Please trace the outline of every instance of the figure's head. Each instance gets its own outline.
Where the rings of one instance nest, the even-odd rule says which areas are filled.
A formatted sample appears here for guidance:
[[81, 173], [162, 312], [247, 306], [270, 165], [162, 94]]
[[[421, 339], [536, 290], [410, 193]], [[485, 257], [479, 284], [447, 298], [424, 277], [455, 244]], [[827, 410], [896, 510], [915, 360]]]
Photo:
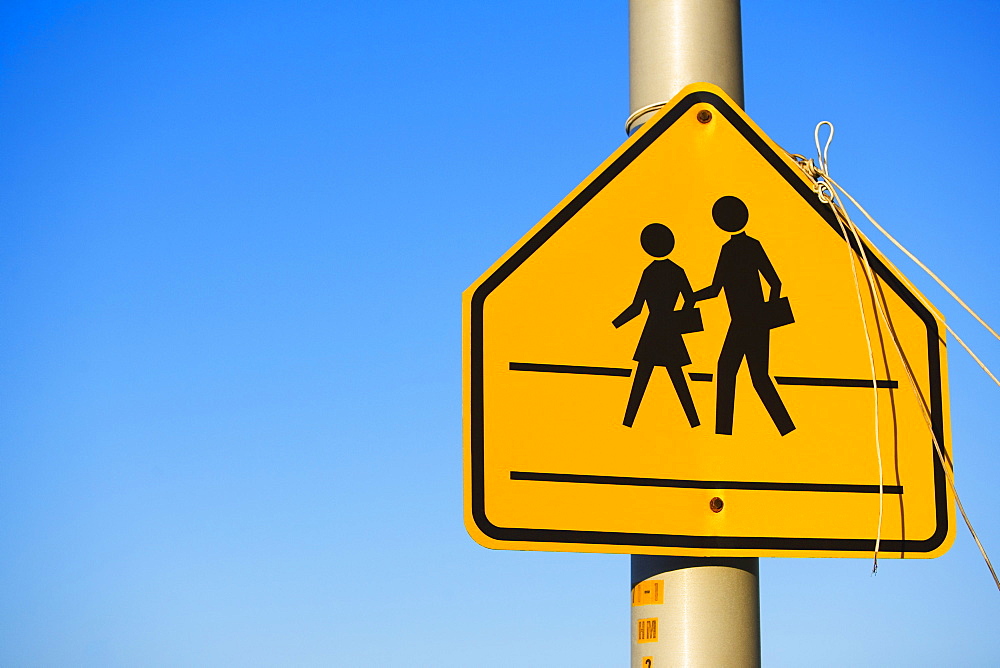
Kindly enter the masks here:
[[741, 230], [747, 223], [749, 215], [748, 209], [742, 200], [734, 196], [723, 196], [717, 200], [713, 206], [712, 215], [715, 222], [718, 227], [730, 233], [735, 233]]
[[659, 258], [667, 256], [674, 249], [674, 237], [669, 228], [662, 224], [658, 223], [651, 223], [644, 228], [641, 233], [640, 240], [642, 248], [651, 256]]

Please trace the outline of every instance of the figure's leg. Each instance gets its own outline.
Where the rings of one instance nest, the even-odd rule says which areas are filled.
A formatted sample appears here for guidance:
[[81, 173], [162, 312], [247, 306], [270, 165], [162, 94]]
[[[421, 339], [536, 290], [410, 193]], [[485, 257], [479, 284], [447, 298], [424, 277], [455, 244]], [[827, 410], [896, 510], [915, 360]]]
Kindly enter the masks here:
[[640, 362], [637, 367], [633, 381], [623, 422], [623, 426], [632, 427], [652, 371], [653, 367], [651, 364]]
[[674, 387], [685, 413], [691, 427], [696, 427], [700, 425], [700, 421], [684, 374], [683, 368], [679, 366], [668, 366], [667, 370]]
[[769, 374], [769, 343], [770, 329], [764, 329], [760, 332], [756, 332], [753, 337], [752, 344], [748, 346], [746, 357], [753, 386], [780, 434], [784, 435], [794, 430], [795, 426], [780, 397]]
[[716, 383], [717, 394], [716, 407], [716, 434], [732, 435], [732, 431], [734, 411], [736, 376], [744, 355], [740, 332], [734, 329], [731, 325], [721, 350], [717, 368]]

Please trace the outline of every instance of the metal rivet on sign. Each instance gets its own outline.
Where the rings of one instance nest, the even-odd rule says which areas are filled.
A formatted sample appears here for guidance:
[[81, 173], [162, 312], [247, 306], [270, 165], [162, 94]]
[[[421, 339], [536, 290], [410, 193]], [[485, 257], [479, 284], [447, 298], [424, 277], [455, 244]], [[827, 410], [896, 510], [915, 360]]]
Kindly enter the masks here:
[[702, 123], [706, 124], [710, 122], [712, 118], [712, 112], [706, 109], [701, 109], [697, 114], [697, 120]]
[[724, 506], [723, 500], [719, 497], [714, 497], [709, 501], [709, 506], [713, 513], [717, 513], [721, 512]]

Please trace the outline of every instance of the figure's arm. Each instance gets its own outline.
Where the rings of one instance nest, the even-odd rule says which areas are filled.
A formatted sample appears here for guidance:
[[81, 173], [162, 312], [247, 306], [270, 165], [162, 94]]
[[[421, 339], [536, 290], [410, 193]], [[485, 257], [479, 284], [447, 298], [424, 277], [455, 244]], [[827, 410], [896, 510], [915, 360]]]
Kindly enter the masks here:
[[722, 286], [714, 283], [712, 285], [697, 291], [693, 292], [693, 302], [696, 302], [716, 297], [721, 292]]
[[694, 292], [692, 296], [692, 304], [702, 300], [713, 298], [719, 295], [723, 286], [722, 278], [725, 261], [725, 245], [721, 252], [714, 275], [712, 285]]
[[759, 270], [764, 279], [768, 284], [770, 288], [770, 293], [767, 301], [772, 301], [777, 300], [780, 296], [781, 282], [769, 259], [761, 246], [760, 251], [760, 261]]
[[633, 302], [612, 321], [615, 328], [618, 328], [631, 320], [641, 314], [645, 299], [644, 282], [645, 272], [640, 280]]
[[645, 300], [637, 295], [635, 300], [620, 314], [611, 322], [617, 329], [640, 314]]

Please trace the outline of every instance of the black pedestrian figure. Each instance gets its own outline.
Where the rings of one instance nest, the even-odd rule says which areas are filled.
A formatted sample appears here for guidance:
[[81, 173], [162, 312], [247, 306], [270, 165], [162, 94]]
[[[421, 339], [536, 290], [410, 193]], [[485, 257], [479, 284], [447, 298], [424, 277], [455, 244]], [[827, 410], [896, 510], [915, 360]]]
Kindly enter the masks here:
[[[732, 434], [736, 379], [742, 360], [746, 358], [752, 384], [781, 436], [791, 432], [795, 427], [769, 375], [769, 344], [770, 328], [792, 322], [787, 300], [780, 300], [781, 283], [760, 242], [741, 231], [747, 223], [750, 214], [743, 201], [733, 196], [724, 196], [714, 203], [712, 215], [717, 227], [734, 234], [722, 247], [712, 285], [696, 292], [693, 301], [716, 297], [724, 288], [731, 321], [718, 361], [717, 373], [716, 434]], [[764, 301], [760, 276], [771, 286], [768, 301]]]
[[[640, 236], [641, 247], [651, 256], [658, 259], [651, 262], [643, 272], [633, 302], [613, 322], [616, 329], [641, 314], [644, 303], [648, 308], [648, 315], [633, 357], [638, 362], [623, 422], [625, 426], [632, 427], [654, 366], [662, 366], [666, 368], [690, 425], [694, 427], [700, 424], [682, 367], [692, 363], [681, 335], [687, 331], [700, 331], [699, 313], [693, 307], [693, 291], [684, 270], [666, 257], [674, 248], [674, 234], [664, 225], [654, 222], [644, 228]], [[684, 296], [684, 307], [680, 312], [674, 309], [680, 296]], [[698, 322], [694, 327], [690, 326], [693, 320]]]

